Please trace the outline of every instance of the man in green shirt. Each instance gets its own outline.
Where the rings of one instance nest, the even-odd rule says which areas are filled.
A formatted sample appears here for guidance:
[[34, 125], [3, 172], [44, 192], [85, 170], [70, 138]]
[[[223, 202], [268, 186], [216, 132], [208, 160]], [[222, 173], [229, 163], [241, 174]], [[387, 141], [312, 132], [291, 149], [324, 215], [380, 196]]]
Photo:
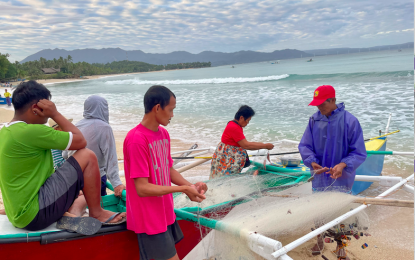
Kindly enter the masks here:
[[[125, 213], [118, 214], [102, 209], [100, 205], [100, 174], [96, 156], [91, 150], [85, 149], [86, 141], [81, 132], [70, 122], [57, 111], [54, 103], [50, 101], [51, 95], [48, 89], [35, 81], [29, 81], [21, 84], [15, 90], [12, 101], [15, 109], [14, 119], [0, 130], [0, 183], [0, 188], [2, 193], [6, 214], [10, 222], [16, 227], [33, 231], [45, 228], [62, 218], [71, 223], [78, 218], [83, 211], [87, 202], [90, 217], [97, 219], [102, 223], [117, 223], [125, 219]], [[58, 170], [54, 171], [51, 149], [68, 150], [79, 150], [66, 161]], [[57, 131], [45, 125], [49, 117], [52, 118], [64, 131]], [[84, 196], [79, 196], [82, 189]]]

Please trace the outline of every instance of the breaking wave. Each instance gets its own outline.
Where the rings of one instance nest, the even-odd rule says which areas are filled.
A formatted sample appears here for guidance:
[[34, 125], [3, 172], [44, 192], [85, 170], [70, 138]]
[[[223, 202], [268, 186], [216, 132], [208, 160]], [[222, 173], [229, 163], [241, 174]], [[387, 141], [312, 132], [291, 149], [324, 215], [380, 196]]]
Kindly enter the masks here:
[[109, 80], [105, 82], [105, 84], [116, 85], [186, 85], [209, 84], [243, 83], [248, 82], [260, 82], [282, 80], [310, 80], [332, 78], [346, 79], [355, 78], [361, 78], [398, 77], [398, 78], [405, 77], [414, 77], [413, 71], [392, 71], [390, 72], [371, 72], [349, 73], [318, 74], [287, 74], [258, 77], [238, 77], [216, 78], [181, 80], [141, 80], [138, 78], [122, 80]]
[[145, 80], [140, 80], [139, 78], [123, 80], [106, 81], [105, 84], [128, 85], [183, 85], [206, 84], [220, 84], [233, 83], [256, 82], [271, 81], [278, 80], [289, 77], [288, 73], [282, 75], [278, 75], [262, 77], [257, 77], [245, 78], [241, 77], [235, 78], [236, 77], [222, 78], [196, 79], [190, 80], [157, 80], [153, 81]]

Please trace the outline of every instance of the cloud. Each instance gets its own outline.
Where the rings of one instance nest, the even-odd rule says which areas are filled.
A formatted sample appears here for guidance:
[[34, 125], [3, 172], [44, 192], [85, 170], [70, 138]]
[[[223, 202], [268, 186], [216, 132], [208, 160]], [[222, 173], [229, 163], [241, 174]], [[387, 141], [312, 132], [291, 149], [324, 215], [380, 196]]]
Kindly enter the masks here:
[[298, 1], [280, 0], [210, 0], [202, 1], [180, 0], [118, 0], [73, 0], [66, 2], [51, 0], [14, 0], [0, 3], [0, 31], [2, 39], [13, 39], [13, 45], [8, 41], [0, 41], [0, 50], [11, 53], [14, 59], [20, 60], [37, 51], [48, 48], [64, 48], [68, 50], [84, 48], [98, 48], [121, 47], [127, 50], [142, 50], [146, 52], [163, 53], [182, 50], [197, 53], [207, 50], [229, 52], [242, 50], [271, 51], [288, 48], [305, 49], [339, 47], [366, 47], [384, 44], [392, 44], [413, 41], [414, 2], [405, 0], [391, 2], [381, 1], [356, 1], [302, 0]]

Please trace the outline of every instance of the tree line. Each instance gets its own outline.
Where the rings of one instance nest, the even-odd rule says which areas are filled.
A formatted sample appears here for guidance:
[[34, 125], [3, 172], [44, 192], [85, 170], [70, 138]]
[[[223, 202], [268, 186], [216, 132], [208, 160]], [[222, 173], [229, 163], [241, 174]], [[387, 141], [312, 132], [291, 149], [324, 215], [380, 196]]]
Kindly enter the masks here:
[[[116, 61], [104, 64], [96, 63], [91, 64], [86, 62], [80, 62], [74, 63], [72, 58], [69, 54], [66, 58], [60, 57], [59, 59], [47, 60], [45, 58], [41, 58], [38, 60], [21, 63], [18, 62], [12, 63], [8, 60], [9, 54], [0, 54], [0, 82], [8, 81], [25, 78], [32, 79], [75, 78], [82, 76], [102, 75], [111, 74], [157, 71], [168, 70], [192, 68], [196, 68], [211, 67], [211, 62], [197, 62], [161, 65], [157, 65], [136, 61]], [[44, 74], [42, 70], [44, 68], [50, 68], [59, 69], [60, 72], [53, 74]]]

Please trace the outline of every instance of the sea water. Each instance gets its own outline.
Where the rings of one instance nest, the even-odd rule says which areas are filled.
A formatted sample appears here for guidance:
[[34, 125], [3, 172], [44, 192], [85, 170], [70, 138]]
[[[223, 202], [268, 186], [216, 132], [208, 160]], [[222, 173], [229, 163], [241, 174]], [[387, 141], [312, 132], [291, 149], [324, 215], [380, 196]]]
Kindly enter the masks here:
[[[110, 109], [110, 123], [115, 131], [128, 131], [139, 123], [144, 113], [143, 104], [143, 95], [149, 87], [156, 84], [164, 85], [172, 90], [177, 98], [177, 106], [174, 112], [174, 117], [167, 128], [172, 138], [180, 139], [190, 142], [198, 142], [200, 146], [214, 146], [219, 142], [223, 130], [241, 105], [246, 104], [254, 108], [256, 114], [244, 130], [247, 140], [264, 142], [285, 139], [300, 140], [310, 117], [318, 109], [307, 106], [313, 97], [313, 92], [319, 85], [331, 85], [335, 88], [338, 102], [344, 102], [347, 110], [357, 117], [361, 124], [365, 138], [377, 137], [379, 130], [384, 131], [390, 113], [392, 113], [390, 131], [402, 130], [388, 138], [388, 150], [401, 151], [414, 151], [414, 76], [413, 49], [403, 49], [402, 52], [392, 51], [371, 52], [313, 57], [313, 63], [303, 59], [280, 60], [278, 65], [274, 61], [234, 65], [206, 68], [125, 75], [71, 83], [47, 85], [59, 110], [67, 117], [73, 118], [75, 123], [82, 118], [83, 104], [88, 95], [96, 94], [104, 97], [108, 100]], [[394, 157], [390, 156], [385, 158], [385, 165], [396, 170], [397, 175], [413, 173], [413, 159], [401, 156]]]

